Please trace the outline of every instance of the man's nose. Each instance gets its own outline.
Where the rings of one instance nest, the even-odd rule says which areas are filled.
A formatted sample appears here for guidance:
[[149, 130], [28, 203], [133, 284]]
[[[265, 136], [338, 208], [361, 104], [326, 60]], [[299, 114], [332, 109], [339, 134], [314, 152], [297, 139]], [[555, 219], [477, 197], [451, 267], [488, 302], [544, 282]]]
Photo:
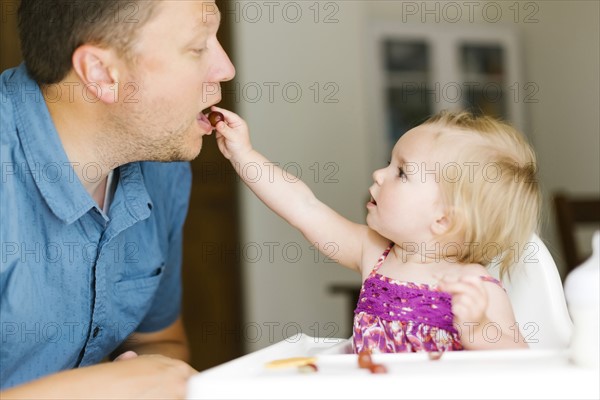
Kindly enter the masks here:
[[219, 42], [218, 45], [218, 49], [216, 49], [217, 53], [215, 60], [215, 73], [216, 75], [214, 81], [219, 82], [229, 81], [233, 79], [236, 73], [235, 68], [232, 63], [229, 57]]

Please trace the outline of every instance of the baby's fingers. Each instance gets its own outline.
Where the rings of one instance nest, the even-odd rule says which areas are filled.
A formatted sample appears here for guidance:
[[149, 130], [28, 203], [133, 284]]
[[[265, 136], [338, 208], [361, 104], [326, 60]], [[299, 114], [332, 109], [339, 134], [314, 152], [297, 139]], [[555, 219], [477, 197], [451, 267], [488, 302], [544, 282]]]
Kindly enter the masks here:
[[223, 114], [224, 120], [217, 123], [215, 127], [217, 143], [220, 150], [225, 157], [230, 160], [237, 159], [244, 154], [252, 150], [247, 126], [244, 120], [234, 113], [225, 109], [213, 106], [211, 110]]
[[452, 297], [452, 310], [455, 316], [458, 320], [463, 321], [474, 322], [479, 316], [483, 310], [483, 305], [473, 297], [458, 294]]
[[[230, 111], [216, 106], [212, 106], [211, 109], [213, 111], [218, 111], [224, 115], [226, 124], [230, 127], [234, 129], [246, 125], [245, 121], [235, 113]], [[218, 122], [217, 127], [221, 124]]]
[[230, 145], [237, 142], [240, 145], [249, 143], [249, 135], [247, 125], [244, 120], [234, 113], [225, 109], [213, 106], [210, 110], [222, 113], [225, 120], [217, 123], [215, 127], [216, 131], [224, 137]]
[[474, 277], [469, 276], [465, 277], [462, 277], [458, 279], [445, 278], [440, 281], [438, 285], [439, 289], [453, 295], [458, 294], [474, 295], [477, 296], [485, 295], [485, 290], [483, 286], [479, 277]]

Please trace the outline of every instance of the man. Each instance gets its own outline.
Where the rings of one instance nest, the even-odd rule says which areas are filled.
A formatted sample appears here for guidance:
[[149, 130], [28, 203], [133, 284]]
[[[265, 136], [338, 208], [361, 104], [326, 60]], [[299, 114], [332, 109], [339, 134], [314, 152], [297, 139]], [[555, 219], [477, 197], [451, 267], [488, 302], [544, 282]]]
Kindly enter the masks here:
[[[184, 362], [189, 355], [180, 315], [180, 277], [182, 229], [187, 209], [191, 182], [189, 163], [156, 163], [192, 160], [200, 153], [203, 137], [213, 131], [202, 111], [221, 100], [219, 83], [233, 78], [235, 70], [216, 37], [220, 16], [214, 1], [22, 0], [18, 16], [24, 64], [1, 74], [0, 129], [2, 177], [0, 196], [2, 262], [0, 272], [0, 385], [3, 398], [108, 398], [163, 398], [184, 397], [186, 379], [195, 371]], [[116, 361], [102, 363], [108, 356]]]

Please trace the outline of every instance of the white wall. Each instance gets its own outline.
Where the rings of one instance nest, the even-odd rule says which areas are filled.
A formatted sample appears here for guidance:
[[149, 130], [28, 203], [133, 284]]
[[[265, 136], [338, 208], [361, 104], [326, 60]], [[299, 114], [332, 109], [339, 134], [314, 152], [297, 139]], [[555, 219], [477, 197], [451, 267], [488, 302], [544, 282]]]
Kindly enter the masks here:
[[[538, 103], [529, 104], [531, 130], [540, 165], [540, 178], [546, 197], [546, 209], [549, 215], [550, 194], [557, 190], [564, 190], [570, 194], [600, 194], [600, 1], [544, 1], [540, 2], [539, 24], [522, 24], [526, 78], [537, 84], [540, 90]], [[564, 264], [559, 248], [552, 214], [548, 218], [543, 234], [549, 242], [549, 247], [561, 268]], [[584, 231], [580, 243], [582, 251], [591, 251], [591, 231]]]
[[[373, 20], [393, 19], [402, 22], [448, 25], [477, 24], [484, 27], [499, 24], [514, 25], [522, 34], [524, 83], [533, 82], [539, 87], [535, 103], [524, 104], [531, 136], [539, 158], [541, 181], [547, 193], [559, 188], [572, 192], [600, 193], [599, 60], [599, 3], [594, 1], [563, 1], [515, 2], [479, 2], [470, 9], [458, 1], [463, 15], [456, 23], [448, 23], [457, 16], [441, 2], [417, 2], [365, 1], [329, 1], [240, 2], [225, 17], [238, 19], [234, 25], [235, 55], [240, 96], [238, 110], [250, 125], [254, 146], [272, 160], [291, 167], [299, 166], [303, 179], [321, 199], [351, 220], [364, 221], [364, 206], [371, 175], [370, 144], [375, 136], [368, 126], [368, 63], [372, 61], [365, 57], [365, 27]], [[306, 334], [324, 336], [345, 334], [350, 326], [344, 298], [327, 294], [328, 284], [342, 282], [359, 282], [359, 277], [337, 265], [314, 261], [314, 253], [302, 237], [260, 203], [247, 189], [241, 189], [242, 232], [246, 253], [242, 255], [246, 323], [247, 351], [255, 350], [301, 330]], [[558, 256], [554, 240], [554, 226], [548, 225], [542, 235], [551, 240], [551, 250]], [[331, 96], [338, 103], [325, 103], [325, 96], [332, 93], [332, 88], [339, 90]], [[327, 182], [324, 175], [333, 171], [336, 183]], [[491, 23], [498, 8], [503, 15], [498, 22]], [[302, 89], [302, 96], [292, 101], [298, 87]], [[270, 99], [268, 85], [277, 85], [272, 94]], [[321, 89], [315, 100], [315, 83]], [[303, 256], [295, 261], [298, 247]], [[337, 169], [325, 169], [326, 162]], [[316, 162], [321, 172], [315, 176]], [[284, 84], [289, 89], [284, 98]]]
[[[350, 219], [363, 222], [370, 173], [365, 167], [367, 138], [363, 102], [363, 76], [361, 69], [360, 27], [362, 2], [332, 2], [328, 5], [302, 1], [298, 2], [277, 2], [270, 20], [268, 7], [262, 2], [241, 2], [237, 11], [239, 22], [235, 24], [237, 79], [241, 94], [238, 111], [249, 123], [254, 147], [273, 161], [289, 166], [290, 173], [301, 171], [302, 178], [322, 200]], [[328, 294], [328, 285], [335, 282], [360, 282], [360, 277], [335, 264], [325, 264], [321, 255], [315, 263], [315, 252], [301, 235], [270, 211], [245, 188], [241, 190], [242, 241], [249, 253], [241, 256], [244, 276], [246, 329], [248, 350], [254, 350], [301, 331], [310, 335], [339, 337], [349, 329], [345, 298]], [[263, 89], [262, 98], [257, 96], [257, 86]], [[274, 87], [273, 96], [269, 98], [269, 85]], [[302, 95], [296, 99], [297, 88], [302, 89]], [[273, 258], [269, 257], [269, 248], [274, 249]], [[296, 261], [298, 248], [303, 256]], [[264, 14], [258, 19], [259, 9]], [[298, 18], [298, 9], [303, 15]]]

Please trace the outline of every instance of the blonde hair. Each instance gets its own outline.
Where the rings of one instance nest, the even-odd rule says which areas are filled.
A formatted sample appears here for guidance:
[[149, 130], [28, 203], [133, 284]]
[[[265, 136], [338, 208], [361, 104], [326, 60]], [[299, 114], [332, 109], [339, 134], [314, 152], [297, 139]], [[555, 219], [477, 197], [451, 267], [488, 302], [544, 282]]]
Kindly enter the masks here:
[[[532, 148], [521, 134], [511, 126], [488, 116], [481, 116], [466, 112], [440, 112], [423, 123], [441, 128], [436, 137], [436, 148], [447, 149], [450, 145], [457, 148], [457, 158], [452, 158], [451, 163], [456, 173], [452, 176], [445, 176], [440, 181], [441, 191], [450, 215], [449, 229], [443, 236], [447, 238], [459, 238], [465, 241], [464, 249], [458, 256], [457, 262], [468, 263], [477, 263], [487, 266], [493, 261], [499, 263], [501, 277], [509, 272], [509, 267], [518, 260], [532, 233], [537, 232], [541, 202], [541, 195], [536, 176], [536, 159]], [[462, 140], [456, 140], [456, 135], [460, 135]]]

